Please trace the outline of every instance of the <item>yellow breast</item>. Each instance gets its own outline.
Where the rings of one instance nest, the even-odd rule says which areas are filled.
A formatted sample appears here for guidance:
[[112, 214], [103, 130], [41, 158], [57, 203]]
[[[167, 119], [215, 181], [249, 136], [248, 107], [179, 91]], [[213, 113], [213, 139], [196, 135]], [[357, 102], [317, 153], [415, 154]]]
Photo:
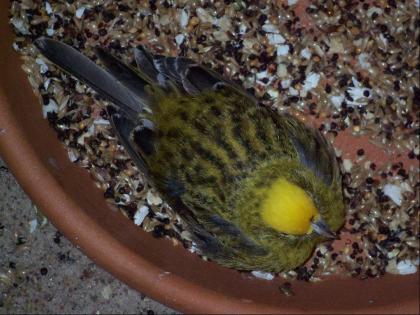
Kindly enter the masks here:
[[295, 235], [302, 235], [312, 233], [311, 221], [319, 219], [319, 214], [310, 196], [300, 187], [283, 178], [280, 178], [273, 183], [268, 189], [266, 193], [266, 197], [262, 203], [261, 214], [264, 223], [276, 230], [283, 233]]

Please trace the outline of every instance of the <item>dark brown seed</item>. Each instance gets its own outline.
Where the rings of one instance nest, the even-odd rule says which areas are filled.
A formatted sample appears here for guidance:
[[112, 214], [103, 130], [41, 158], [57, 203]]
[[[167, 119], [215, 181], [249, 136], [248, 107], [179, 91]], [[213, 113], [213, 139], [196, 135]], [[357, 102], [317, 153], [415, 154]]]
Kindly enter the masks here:
[[293, 296], [294, 294], [294, 292], [293, 292], [291, 283], [287, 282], [283, 283], [283, 284], [279, 286], [279, 290], [287, 296]]

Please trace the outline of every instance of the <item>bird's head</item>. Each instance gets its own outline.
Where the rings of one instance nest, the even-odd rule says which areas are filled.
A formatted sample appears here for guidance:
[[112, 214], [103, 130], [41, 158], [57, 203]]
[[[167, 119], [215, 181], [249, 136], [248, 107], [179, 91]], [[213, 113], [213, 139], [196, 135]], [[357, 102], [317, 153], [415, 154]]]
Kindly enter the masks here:
[[328, 239], [337, 239], [337, 235], [331, 230], [321, 216], [316, 207], [314, 202], [309, 194], [299, 186], [284, 178], [279, 178], [267, 189], [266, 197], [262, 203], [261, 212], [261, 216], [265, 224], [279, 232], [292, 235], [302, 236], [315, 233]]

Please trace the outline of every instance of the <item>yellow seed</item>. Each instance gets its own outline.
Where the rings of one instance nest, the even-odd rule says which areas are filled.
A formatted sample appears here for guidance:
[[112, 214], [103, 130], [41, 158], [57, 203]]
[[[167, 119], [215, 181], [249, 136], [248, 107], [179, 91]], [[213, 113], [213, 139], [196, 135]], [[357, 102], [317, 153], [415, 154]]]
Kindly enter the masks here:
[[199, 24], [199, 20], [198, 17], [192, 17], [189, 22], [190, 25], [194, 27], [195, 26]]
[[354, 35], [354, 36], [359, 34], [360, 32], [360, 30], [356, 27], [352, 27], [351, 30], [352, 35]]

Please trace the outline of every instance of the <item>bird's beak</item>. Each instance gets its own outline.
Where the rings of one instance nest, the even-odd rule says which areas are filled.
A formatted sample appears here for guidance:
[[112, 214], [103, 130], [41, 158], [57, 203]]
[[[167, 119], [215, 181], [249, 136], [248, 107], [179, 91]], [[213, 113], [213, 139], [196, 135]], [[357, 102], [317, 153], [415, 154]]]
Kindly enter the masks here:
[[320, 219], [314, 222], [311, 222], [311, 225], [314, 231], [319, 235], [331, 240], [335, 240], [340, 239], [338, 235], [334, 232], [330, 230], [328, 226], [323, 219]]

